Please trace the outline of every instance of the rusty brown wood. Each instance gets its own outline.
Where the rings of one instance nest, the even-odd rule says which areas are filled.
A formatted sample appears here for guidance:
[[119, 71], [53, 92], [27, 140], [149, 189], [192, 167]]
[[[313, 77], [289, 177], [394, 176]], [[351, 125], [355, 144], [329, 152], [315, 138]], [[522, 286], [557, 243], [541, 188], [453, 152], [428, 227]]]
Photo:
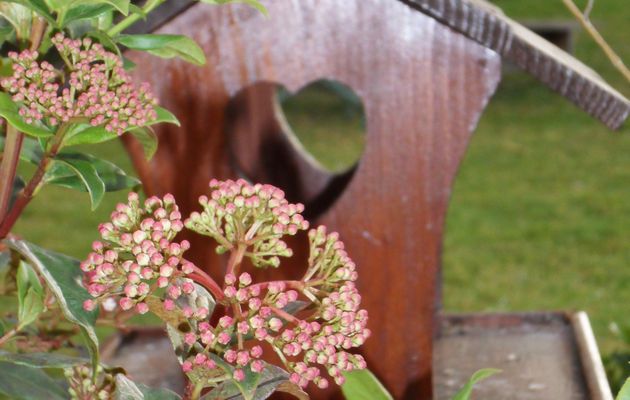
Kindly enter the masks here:
[[[158, 132], [161, 144], [154, 160], [147, 165], [137, 148], [130, 151], [149, 194], [174, 193], [186, 213], [195, 208], [197, 196], [206, 192], [209, 178], [234, 178], [242, 173], [282, 186], [293, 200], [303, 200], [324, 213], [315, 220], [339, 231], [360, 269], [359, 281], [373, 334], [363, 350], [371, 367], [398, 399], [429, 399], [432, 394], [431, 373], [435, 310], [439, 307], [439, 263], [445, 215], [454, 177], [476, 123], [500, 79], [500, 60], [497, 54], [398, 1], [386, 0], [268, 0], [269, 19], [250, 9], [237, 5], [220, 7], [194, 6], [164, 26], [159, 32], [191, 35], [201, 44], [209, 58], [205, 68], [130, 54], [138, 65], [137, 76], [151, 81], [164, 106], [172, 110], [182, 121], [182, 128], [161, 127]], [[335, 79], [351, 87], [364, 100], [367, 122], [366, 150], [354, 174], [343, 179], [318, 172], [286, 138], [287, 126], [275, 120], [267, 86], [250, 87], [259, 82], [280, 83], [293, 92], [321, 78]], [[210, 242], [192, 237], [195, 261], [217, 275], [225, 263], [212, 253]]]

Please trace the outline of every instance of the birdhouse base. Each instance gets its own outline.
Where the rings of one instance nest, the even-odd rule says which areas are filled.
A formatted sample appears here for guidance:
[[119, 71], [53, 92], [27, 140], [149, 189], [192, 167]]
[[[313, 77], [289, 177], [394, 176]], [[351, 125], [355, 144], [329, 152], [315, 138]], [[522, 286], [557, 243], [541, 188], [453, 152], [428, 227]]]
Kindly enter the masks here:
[[434, 349], [434, 385], [435, 399], [450, 400], [476, 370], [483, 368], [496, 368], [503, 372], [475, 385], [475, 397], [486, 400], [613, 400], [586, 313], [574, 314], [562, 313], [490, 314], [444, 315], [440, 317], [440, 331]]

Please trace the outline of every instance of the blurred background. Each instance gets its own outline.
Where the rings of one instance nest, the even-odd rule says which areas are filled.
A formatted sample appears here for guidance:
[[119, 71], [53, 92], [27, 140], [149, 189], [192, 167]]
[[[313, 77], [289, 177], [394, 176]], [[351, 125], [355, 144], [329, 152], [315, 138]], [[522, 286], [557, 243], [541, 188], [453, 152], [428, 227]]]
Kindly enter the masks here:
[[[630, 373], [630, 320], [628, 311], [630, 299], [630, 126], [625, 126], [620, 133], [611, 133], [602, 125], [525, 74], [506, 65], [503, 82], [479, 124], [456, 182], [448, 217], [443, 259], [444, 281], [444, 308], [449, 311], [586, 310], [589, 314], [614, 387]], [[341, 171], [352, 166], [360, 159], [365, 129], [361, 102], [350, 90], [332, 82], [320, 82], [293, 96], [280, 89], [278, 95], [288, 121], [304, 148], [327, 169]], [[40, 245], [81, 258], [88, 253], [91, 242], [97, 238], [97, 224], [108, 219], [116, 203], [125, 199], [126, 193], [109, 194], [97, 210], [90, 214], [87, 195], [47, 186], [26, 211], [17, 228], [19, 234]], [[630, 96], [630, 86], [610, 64], [601, 51], [572, 18], [560, 0], [494, 0], [507, 14], [528, 25], [574, 54], [594, 69], [626, 96]], [[591, 18], [604, 36], [623, 58], [630, 63], [630, 5], [627, 0], [598, 0]], [[132, 171], [128, 156], [119, 142], [98, 146], [98, 154]]]

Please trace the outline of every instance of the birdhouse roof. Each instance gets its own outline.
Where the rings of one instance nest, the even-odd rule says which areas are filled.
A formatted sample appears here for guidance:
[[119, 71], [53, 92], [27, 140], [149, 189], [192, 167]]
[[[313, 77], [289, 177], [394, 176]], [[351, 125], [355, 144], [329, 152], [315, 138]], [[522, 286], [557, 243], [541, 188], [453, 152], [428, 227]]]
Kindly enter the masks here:
[[[596, 72], [574, 57], [507, 16], [497, 7], [484, 0], [390, 0], [401, 1], [409, 6], [434, 18], [443, 24], [490, 49], [500, 54], [503, 59], [509, 61], [535, 77], [550, 88], [570, 100], [587, 113], [598, 119], [612, 129], [618, 129], [630, 115], [630, 101], [604, 81]], [[194, 4], [193, 0], [182, 0], [175, 2], [168, 2], [147, 21], [132, 29], [136, 31], [151, 31]]]

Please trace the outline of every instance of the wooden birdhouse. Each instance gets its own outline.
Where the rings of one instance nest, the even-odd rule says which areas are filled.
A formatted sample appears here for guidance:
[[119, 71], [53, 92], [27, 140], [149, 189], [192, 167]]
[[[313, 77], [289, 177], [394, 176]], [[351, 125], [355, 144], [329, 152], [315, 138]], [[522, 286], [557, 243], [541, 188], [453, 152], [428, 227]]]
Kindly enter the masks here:
[[[157, 94], [182, 122], [182, 128], [163, 126], [158, 131], [160, 145], [154, 160], [146, 163], [137, 143], [126, 142], [147, 194], [174, 193], [185, 213], [195, 209], [198, 196], [207, 192], [209, 179], [242, 178], [273, 184], [285, 190], [290, 201], [304, 203], [314, 224], [322, 223], [339, 232], [359, 269], [359, 283], [373, 334], [362, 350], [370, 367], [397, 399], [448, 399], [478, 367], [496, 367], [505, 370], [495, 383], [481, 387], [482, 399], [612, 399], [590, 328], [583, 314], [542, 313], [498, 315], [444, 315], [441, 311], [440, 257], [445, 217], [455, 176], [477, 122], [500, 82], [502, 61], [510, 61], [612, 129], [619, 128], [630, 112], [630, 103], [585, 65], [505, 16], [500, 10], [480, 0], [267, 0], [268, 18], [242, 4], [216, 7], [180, 0], [170, 2], [139, 30], [191, 35], [202, 47], [208, 58], [207, 66], [197, 67], [182, 62], [162, 61], [132, 53], [128, 55], [137, 65], [137, 75], [150, 80]], [[357, 166], [336, 175], [320, 168], [296, 145], [280, 113], [275, 95], [277, 84], [294, 93], [320, 79], [333, 79], [350, 87], [364, 101], [367, 130], [365, 150]], [[221, 272], [226, 262], [199, 238], [189, 238], [197, 252], [190, 257], [212, 274]], [[313, 398], [331, 398], [338, 393], [316, 393]]]

